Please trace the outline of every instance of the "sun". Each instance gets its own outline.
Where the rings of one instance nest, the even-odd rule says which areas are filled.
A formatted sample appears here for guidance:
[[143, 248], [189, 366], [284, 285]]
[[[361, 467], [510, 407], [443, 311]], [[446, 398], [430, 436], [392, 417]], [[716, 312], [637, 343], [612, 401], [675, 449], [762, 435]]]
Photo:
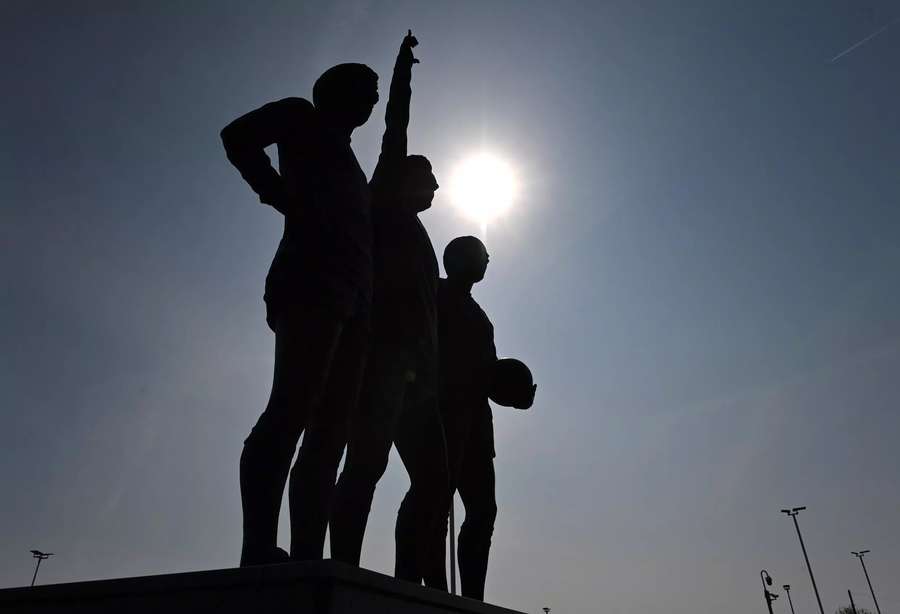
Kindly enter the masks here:
[[484, 229], [492, 222], [510, 210], [517, 193], [517, 182], [512, 167], [502, 159], [490, 153], [480, 152], [462, 160], [451, 175], [450, 186], [450, 194], [452, 202], [465, 217], [476, 222]]

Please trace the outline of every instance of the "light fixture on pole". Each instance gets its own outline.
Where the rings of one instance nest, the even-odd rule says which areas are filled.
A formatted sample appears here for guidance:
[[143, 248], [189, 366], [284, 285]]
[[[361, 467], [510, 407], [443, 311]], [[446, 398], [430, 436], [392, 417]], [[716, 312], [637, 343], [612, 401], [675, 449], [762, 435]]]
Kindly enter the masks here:
[[53, 555], [55, 553], [45, 553], [38, 550], [31, 550], [33, 558], [37, 559], [37, 562], [32, 581], [30, 586], [34, 586], [36, 578], [41, 562], [46, 559]]
[[863, 559], [865, 555], [871, 551], [869, 550], [862, 550], [858, 552], [852, 552], [852, 554], [858, 558], [861, 564], [864, 571], [865, 576], [878, 614], [881, 614], [880, 608], [876, 599], [873, 587], [866, 569], [865, 564]]
[[782, 586], [787, 595], [789, 602], [792, 614], [795, 614], [794, 608], [790, 594], [791, 585], [786, 584]]
[[805, 506], [788, 509], [782, 509], [781, 512], [784, 513], [793, 519], [796, 530], [801, 546], [815, 594], [820, 612], [820, 614], [824, 614], [824, 611], [813, 573], [805, 546], [799, 527], [797, 516], [800, 511], [806, 510]]
[[760, 573], [760, 575], [764, 589], [764, 595], [768, 611], [768, 614], [773, 614], [772, 603], [774, 601], [778, 598], [778, 595], [769, 591], [767, 588], [773, 584], [773, 579], [764, 568]]
[[549, 607], [543, 607], [542, 609], [544, 613], [545, 614], [549, 614], [549, 613], [551, 610], [551, 608]]

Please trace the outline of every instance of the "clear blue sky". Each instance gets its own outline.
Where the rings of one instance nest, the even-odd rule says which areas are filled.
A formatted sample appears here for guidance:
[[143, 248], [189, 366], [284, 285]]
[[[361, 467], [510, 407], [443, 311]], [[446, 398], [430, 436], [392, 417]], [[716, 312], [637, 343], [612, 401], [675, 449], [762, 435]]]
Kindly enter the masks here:
[[[259, 204], [223, 155], [217, 131], [237, 115], [275, 98], [309, 95], [316, 75], [340, 61], [365, 61], [383, 76], [383, 93], [397, 46], [408, 27], [418, 36], [410, 149], [429, 156], [444, 183], [457, 159], [483, 145], [508, 157], [524, 180], [516, 211], [489, 231], [491, 267], [475, 295], [494, 321], [499, 352], [529, 361], [540, 385], [532, 412], [496, 409], [499, 514], [487, 590], [488, 600], [523, 610], [617, 614], [759, 614], [764, 606], [757, 574], [762, 567], [792, 586], [798, 614], [812, 614], [816, 606], [793, 529], [780, 507], [808, 505], [801, 521], [828, 614], [855, 592], [858, 605], [873, 608], [852, 550], [871, 547], [870, 568], [884, 613], [900, 611], [900, 475], [900, 112], [900, 23], [832, 64], [829, 59], [900, 15], [897, 3], [870, 1], [710, 2], [527, 3], [314, 2], [4, 2], [0, 10], [3, 95], [0, 99], [0, 244], [2, 364], [0, 450], [0, 586], [28, 584], [32, 547], [60, 553], [41, 569], [41, 580], [55, 582], [233, 566], [239, 557], [240, 519], [237, 467], [241, 444], [268, 396], [273, 347], [261, 300], [264, 276], [281, 232], [279, 214]], [[394, 461], [376, 496], [363, 564], [379, 571], [393, 569], [392, 521], [407, 479]], [[444, 190], [423, 218], [439, 251], [451, 237], [478, 231], [453, 211]], [[383, 102], [353, 140], [362, 166], [371, 173], [383, 125]]]

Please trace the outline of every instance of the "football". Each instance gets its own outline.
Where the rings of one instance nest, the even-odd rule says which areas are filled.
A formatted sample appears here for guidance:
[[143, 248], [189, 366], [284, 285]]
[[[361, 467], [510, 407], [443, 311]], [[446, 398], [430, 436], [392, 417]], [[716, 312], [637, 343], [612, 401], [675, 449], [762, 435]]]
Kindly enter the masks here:
[[511, 358], [503, 358], [496, 362], [493, 369], [489, 398], [499, 405], [521, 409], [527, 409], [531, 407], [534, 401], [535, 387], [531, 371], [522, 361]]

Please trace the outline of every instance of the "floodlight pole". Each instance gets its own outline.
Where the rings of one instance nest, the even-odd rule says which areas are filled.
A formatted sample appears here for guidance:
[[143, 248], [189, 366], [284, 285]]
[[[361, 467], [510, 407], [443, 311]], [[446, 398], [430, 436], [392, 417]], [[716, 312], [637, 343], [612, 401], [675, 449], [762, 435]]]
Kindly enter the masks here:
[[798, 512], [805, 510], [805, 506], [788, 509], [782, 509], [781, 512], [791, 517], [793, 520], [803, 553], [815, 594], [820, 612], [820, 614], [824, 614], [824, 610], [817, 587], [811, 566], [799, 526], [797, 519]]
[[32, 581], [30, 586], [34, 586], [36, 579], [37, 574], [42, 560], [44, 560], [43, 557], [34, 557], [37, 558], [37, 562]]
[[791, 589], [790, 585], [785, 584], [787, 585], [783, 585], [783, 589], [784, 589], [787, 595], [789, 602], [792, 614], [796, 614], [795, 613], [794, 607], [792, 603], [792, 599], [790, 595], [790, 589]]
[[46, 559], [53, 555], [53, 553], [44, 553], [40, 551], [36, 550], [32, 550], [31, 552], [33, 556], [37, 561], [36, 567], [32, 578], [31, 585], [33, 587], [35, 583], [37, 574], [40, 566], [41, 562]]
[[863, 558], [866, 554], [870, 552], [869, 550], [863, 550], [858, 552], [852, 552], [852, 554], [858, 558], [861, 564], [864, 571], [865, 576], [878, 614], [881, 614], [880, 608], [875, 595], [874, 590], [865, 566]]
[[857, 611], [854, 600], [853, 599], [851, 591], [848, 588], [848, 596], [850, 601], [851, 607], [853, 614], [858, 614]]
[[551, 608], [549, 607], [543, 607], [542, 609], [544, 613], [545, 614], [549, 614], [549, 613], [551, 610]]

